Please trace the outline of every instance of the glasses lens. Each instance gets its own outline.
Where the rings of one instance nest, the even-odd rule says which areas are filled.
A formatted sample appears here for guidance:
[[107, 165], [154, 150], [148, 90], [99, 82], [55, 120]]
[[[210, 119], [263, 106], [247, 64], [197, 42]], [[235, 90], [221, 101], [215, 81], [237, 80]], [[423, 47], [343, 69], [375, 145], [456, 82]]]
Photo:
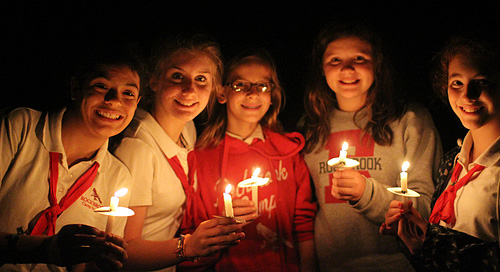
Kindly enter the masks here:
[[254, 85], [256, 86], [256, 90], [263, 93], [272, 91], [274, 87], [274, 84], [270, 82], [265, 82], [251, 83], [248, 81], [236, 80], [238, 81], [235, 81], [230, 85], [233, 90], [237, 92], [246, 92], [250, 90]]
[[234, 91], [239, 92], [245, 92], [249, 90], [251, 86], [251, 83], [246, 81], [234, 81], [231, 86]]
[[257, 86], [257, 90], [260, 92], [268, 92], [272, 91], [273, 87], [272, 88], [272, 83], [268, 82], [264, 82], [260, 83], [256, 83], [255, 85]]

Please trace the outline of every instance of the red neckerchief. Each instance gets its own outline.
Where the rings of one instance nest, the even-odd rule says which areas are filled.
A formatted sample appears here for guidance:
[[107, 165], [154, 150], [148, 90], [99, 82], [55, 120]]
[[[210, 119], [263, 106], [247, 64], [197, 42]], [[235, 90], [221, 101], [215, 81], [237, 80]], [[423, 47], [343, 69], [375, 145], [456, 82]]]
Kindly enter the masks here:
[[467, 184], [474, 173], [478, 171], [482, 171], [485, 167], [481, 165], [477, 164], [463, 177], [459, 181], [458, 178], [462, 170], [462, 165], [456, 162], [455, 168], [452, 175], [452, 183], [441, 195], [438, 199], [430, 216], [429, 220], [431, 223], [438, 224], [441, 219], [445, 222], [454, 226], [456, 222], [456, 219], [454, 211], [454, 204], [456, 196], [456, 193], [459, 189]]
[[185, 191], [189, 186], [189, 184], [187, 176], [177, 156], [173, 156], [172, 158], [168, 158], [166, 155], [167, 160], [174, 171], [176, 175], [179, 179]]
[[[193, 186], [194, 182], [191, 184], [189, 183], [188, 178], [177, 156], [173, 156], [171, 159], [166, 156], [167, 160], [181, 182], [186, 195], [186, 210], [185, 217], [188, 218], [182, 221], [188, 220], [189, 223], [193, 218], [193, 205], [195, 194], [195, 190]], [[195, 165], [195, 157], [193, 152], [188, 152], [188, 160], [193, 160], [193, 165]]]
[[50, 152], [50, 166], [49, 189], [49, 199], [50, 207], [44, 210], [41, 214], [30, 235], [42, 235], [47, 229], [47, 235], [55, 235], [55, 226], [58, 216], [75, 202], [85, 191], [89, 189], [93, 182], [100, 164], [95, 162], [71, 187], [58, 204], [56, 194], [57, 189], [59, 160], [61, 155], [60, 153]]

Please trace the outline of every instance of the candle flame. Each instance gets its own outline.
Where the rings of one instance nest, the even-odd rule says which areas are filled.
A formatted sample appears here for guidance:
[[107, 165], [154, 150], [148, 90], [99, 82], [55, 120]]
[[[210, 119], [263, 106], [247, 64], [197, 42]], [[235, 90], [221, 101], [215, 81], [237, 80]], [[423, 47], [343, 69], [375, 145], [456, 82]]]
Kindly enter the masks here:
[[232, 188], [231, 184], [228, 184], [225, 189], [225, 193], [229, 194]]
[[257, 167], [254, 171], [252, 175], [252, 177], [256, 177], [260, 174], [260, 170], [261, 171], [259, 167]]
[[407, 161], [405, 161], [402, 166], [402, 170], [403, 172], [407, 171], [407, 170], [409, 167], [409, 162]]
[[346, 142], [344, 142], [342, 146], [342, 150], [345, 151], [348, 149], [348, 143]]
[[127, 194], [128, 193], [128, 189], [126, 188], [123, 188], [119, 189], [119, 190], [115, 192], [114, 196], [119, 197], [121, 197]]

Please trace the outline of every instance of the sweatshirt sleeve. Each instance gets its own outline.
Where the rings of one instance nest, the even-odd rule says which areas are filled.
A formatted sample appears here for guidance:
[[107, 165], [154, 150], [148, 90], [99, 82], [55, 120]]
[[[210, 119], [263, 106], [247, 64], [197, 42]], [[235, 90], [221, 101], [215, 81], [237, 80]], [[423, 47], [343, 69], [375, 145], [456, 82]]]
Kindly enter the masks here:
[[294, 227], [294, 232], [295, 240], [301, 242], [301, 241], [312, 240], [314, 237], [314, 221], [317, 210], [317, 203], [313, 198], [311, 180], [309, 171], [301, 154], [296, 154], [297, 159], [295, 171], [297, 186], [297, 194], [295, 206]]
[[[410, 162], [410, 167], [408, 170], [408, 188], [420, 193], [420, 197], [411, 199], [419, 212], [427, 219], [430, 214], [430, 203], [431, 197], [434, 191], [434, 185], [433, 178], [437, 170], [442, 154], [442, 149], [440, 139], [430, 114], [424, 107], [418, 106], [411, 106], [407, 112], [400, 121], [396, 121], [393, 127], [394, 137], [402, 137], [402, 149], [404, 150], [403, 159]], [[391, 187], [400, 186], [399, 179], [394, 184], [390, 185], [387, 181], [383, 182], [367, 177], [366, 182], [365, 191], [361, 199], [356, 203], [352, 205], [361, 211], [367, 219], [377, 224], [383, 223], [385, 214], [389, 205], [392, 200], [401, 200], [401, 197], [389, 192], [386, 188]]]

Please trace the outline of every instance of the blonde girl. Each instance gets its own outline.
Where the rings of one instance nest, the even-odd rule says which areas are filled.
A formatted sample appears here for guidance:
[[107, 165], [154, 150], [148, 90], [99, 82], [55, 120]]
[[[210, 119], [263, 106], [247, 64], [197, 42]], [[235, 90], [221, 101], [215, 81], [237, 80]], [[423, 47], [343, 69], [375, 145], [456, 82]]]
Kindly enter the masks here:
[[192, 206], [194, 186], [187, 178], [188, 168], [188, 155], [194, 145], [196, 138], [195, 126], [192, 120], [205, 109], [220, 86], [220, 79], [222, 68], [218, 44], [205, 36], [195, 35], [184, 35], [169, 39], [166, 43], [160, 43], [152, 55], [150, 67], [152, 74], [149, 84], [150, 89], [147, 98], [149, 103], [145, 106], [148, 110], [138, 109], [135, 118], [125, 132], [122, 140], [115, 153], [129, 168], [134, 180], [131, 198], [131, 207], [135, 212], [135, 216], [129, 217], [125, 230], [125, 239], [129, 245], [128, 251], [129, 259], [126, 264], [128, 269], [149, 270], [163, 269], [174, 272], [176, 263], [212, 253], [243, 237], [240, 225], [228, 225], [233, 221], [222, 219], [213, 219], [205, 221], [191, 234], [177, 236], [183, 215]]

